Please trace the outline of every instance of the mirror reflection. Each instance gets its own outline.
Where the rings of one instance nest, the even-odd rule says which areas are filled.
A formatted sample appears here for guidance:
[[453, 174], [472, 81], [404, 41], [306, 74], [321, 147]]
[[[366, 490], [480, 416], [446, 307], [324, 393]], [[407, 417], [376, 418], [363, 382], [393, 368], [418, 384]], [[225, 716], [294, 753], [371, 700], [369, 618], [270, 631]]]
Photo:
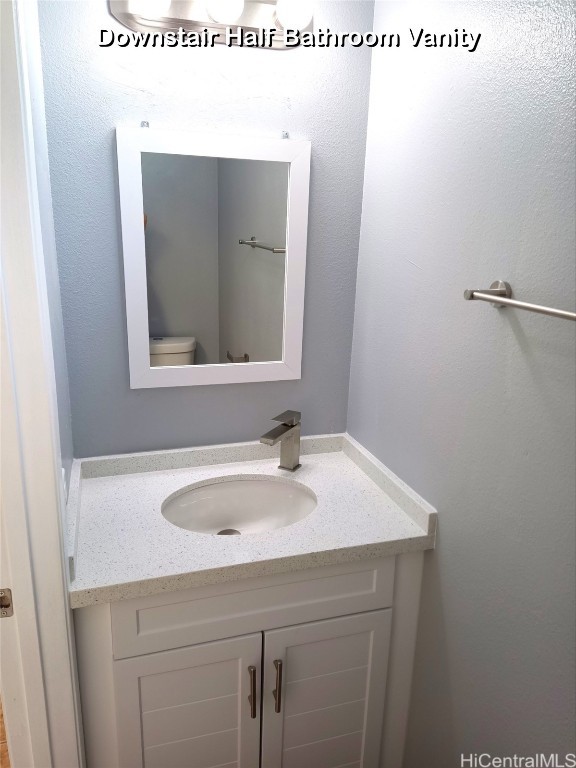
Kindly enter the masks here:
[[283, 353], [284, 300], [289, 163], [143, 152], [141, 156], [151, 367], [281, 361]]

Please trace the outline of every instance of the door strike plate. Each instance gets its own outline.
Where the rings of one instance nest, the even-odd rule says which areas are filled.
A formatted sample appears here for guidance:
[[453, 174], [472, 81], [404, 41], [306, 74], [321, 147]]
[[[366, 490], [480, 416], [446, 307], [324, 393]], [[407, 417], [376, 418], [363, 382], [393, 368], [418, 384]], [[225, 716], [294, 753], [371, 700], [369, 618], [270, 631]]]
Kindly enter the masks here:
[[13, 614], [12, 593], [10, 589], [6, 588], [0, 588], [0, 618], [4, 618], [12, 616]]

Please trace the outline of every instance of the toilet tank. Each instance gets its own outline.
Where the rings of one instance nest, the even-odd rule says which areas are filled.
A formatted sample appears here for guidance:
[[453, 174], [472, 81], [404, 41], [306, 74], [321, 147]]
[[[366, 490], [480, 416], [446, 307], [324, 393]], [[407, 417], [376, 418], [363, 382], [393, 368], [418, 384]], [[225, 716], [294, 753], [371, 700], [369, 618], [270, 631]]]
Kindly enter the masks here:
[[156, 336], [150, 338], [149, 342], [150, 354], [150, 367], [169, 366], [194, 365], [196, 342], [195, 337], [186, 337]]

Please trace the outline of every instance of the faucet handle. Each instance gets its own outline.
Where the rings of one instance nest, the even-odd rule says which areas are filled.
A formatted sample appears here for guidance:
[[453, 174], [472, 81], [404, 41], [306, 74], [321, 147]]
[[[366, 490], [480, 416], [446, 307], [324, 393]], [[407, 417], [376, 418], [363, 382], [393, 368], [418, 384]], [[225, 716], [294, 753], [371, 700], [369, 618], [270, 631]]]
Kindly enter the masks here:
[[300, 423], [301, 419], [301, 412], [288, 410], [272, 418], [273, 421], [281, 422], [283, 424], [287, 426], [294, 426]]

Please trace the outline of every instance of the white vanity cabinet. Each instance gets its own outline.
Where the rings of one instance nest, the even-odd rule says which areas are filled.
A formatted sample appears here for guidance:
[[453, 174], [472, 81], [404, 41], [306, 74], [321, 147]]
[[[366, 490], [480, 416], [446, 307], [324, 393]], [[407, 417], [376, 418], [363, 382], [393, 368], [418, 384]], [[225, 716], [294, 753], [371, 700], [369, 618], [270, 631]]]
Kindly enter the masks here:
[[390, 623], [390, 609], [302, 625], [123, 660], [114, 662], [120, 764], [124, 768], [205, 768], [216, 766], [231, 768], [255, 768], [261, 764], [269, 768], [328, 768], [334, 766], [376, 766], [379, 756]]
[[391, 613], [390, 609], [270, 631], [264, 634], [263, 693], [262, 766], [269, 768], [330, 768], [341, 765], [355, 768], [377, 766], [379, 758], [389, 644]]
[[[235, 766], [245, 768], [259, 765], [260, 731], [259, 695], [262, 641], [260, 633], [246, 636], [122, 660], [114, 663], [114, 673], [118, 719], [119, 764], [124, 768], [204, 768], [208, 766]], [[252, 705], [249, 699], [252, 677], [256, 688], [256, 698]]]
[[419, 552], [394, 557], [327, 566], [125, 600], [76, 609], [75, 618], [87, 762], [87, 768], [400, 768], [406, 724], [423, 555]]

